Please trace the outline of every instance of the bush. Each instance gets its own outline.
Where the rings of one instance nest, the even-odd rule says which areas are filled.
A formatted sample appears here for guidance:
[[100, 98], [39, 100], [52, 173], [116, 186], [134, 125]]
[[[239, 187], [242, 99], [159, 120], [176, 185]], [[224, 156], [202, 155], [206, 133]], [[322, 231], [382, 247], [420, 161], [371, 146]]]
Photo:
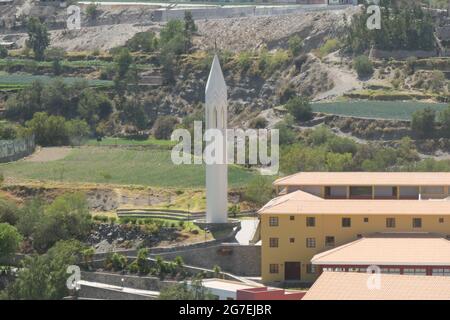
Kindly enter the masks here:
[[304, 97], [294, 97], [289, 100], [285, 106], [286, 109], [296, 120], [301, 121], [307, 121], [312, 119], [313, 117], [312, 109], [310, 103], [309, 99]]
[[359, 55], [361, 56], [356, 57], [353, 62], [353, 67], [356, 71], [359, 77], [364, 77], [369, 76], [373, 74], [373, 67], [372, 63], [367, 56], [363, 55]]
[[6, 58], [8, 55], [8, 51], [4, 46], [0, 45], [0, 58]]
[[11, 256], [15, 253], [19, 247], [20, 242], [22, 241], [22, 237], [19, 233], [15, 227], [7, 223], [0, 223], [0, 259], [12, 257]]
[[272, 198], [273, 192], [271, 181], [261, 176], [259, 176], [252, 179], [248, 184], [245, 189], [244, 194], [245, 199], [254, 203], [258, 205], [262, 205], [268, 202]]
[[237, 55], [236, 62], [238, 67], [241, 71], [245, 71], [249, 69], [252, 65], [253, 61], [251, 52], [247, 51], [242, 51]]
[[138, 51], [149, 52], [147, 53], [154, 52], [158, 47], [158, 40], [154, 32], [150, 31], [146, 31], [148, 32], [140, 32], [136, 34], [130, 39], [126, 42], [126, 46], [128, 47], [130, 51], [134, 52]]
[[439, 114], [439, 120], [442, 126], [442, 132], [444, 137], [450, 138], [450, 107], [449, 105], [446, 109], [442, 110]]
[[15, 225], [17, 222], [19, 218], [19, 210], [15, 203], [12, 202], [3, 198], [0, 198], [0, 223], [7, 223], [11, 225]]
[[415, 135], [416, 135], [420, 138], [429, 138], [434, 136], [435, 129], [435, 125], [436, 113], [433, 109], [427, 107], [425, 109], [414, 112], [412, 116], [411, 129]]
[[266, 128], [267, 124], [268, 126], [268, 122], [265, 118], [260, 116], [260, 117], [253, 118], [249, 123], [249, 128], [256, 129], [261, 129]]
[[297, 35], [293, 36], [291, 36], [288, 41], [289, 50], [291, 51], [294, 56], [297, 56], [300, 52], [303, 46], [303, 42], [301, 38]]
[[178, 123], [178, 119], [176, 117], [172, 116], [161, 116], [157, 118], [153, 127], [153, 131], [155, 138], [160, 139], [170, 139], [172, 133], [175, 127]]
[[36, 250], [40, 252], [44, 252], [55, 243], [60, 240], [76, 239], [80, 240], [84, 240], [91, 230], [91, 217], [84, 194], [78, 193], [72, 193], [57, 197], [50, 205], [44, 207], [40, 218], [35, 227], [35, 231], [32, 236], [34, 240], [33, 245]]
[[111, 257], [111, 266], [114, 271], [122, 271], [126, 268], [127, 264], [127, 259], [124, 255], [117, 253], [113, 253]]
[[88, 4], [88, 5], [86, 8], [86, 14], [89, 20], [95, 20], [97, 17], [99, 13], [98, 9], [98, 5], [97, 4], [92, 2], [93, 3]]
[[334, 39], [329, 39], [317, 50], [316, 55], [320, 56], [319, 57], [319, 58], [323, 58], [324, 57], [332, 52], [336, 51], [340, 46], [340, 42], [336, 39], [332, 38]]

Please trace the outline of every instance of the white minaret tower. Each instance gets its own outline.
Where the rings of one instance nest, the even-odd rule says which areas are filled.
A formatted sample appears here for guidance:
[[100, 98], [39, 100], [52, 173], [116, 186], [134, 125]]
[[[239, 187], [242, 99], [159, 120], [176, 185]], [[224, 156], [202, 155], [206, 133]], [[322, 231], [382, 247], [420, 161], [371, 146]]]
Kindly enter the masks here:
[[[205, 91], [205, 111], [206, 129], [217, 129], [221, 131], [225, 142], [226, 140], [227, 118], [227, 89], [224, 78], [217, 55], [215, 55], [212, 64]], [[228, 174], [226, 161], [223, 161], [223, 164], [206, 164], [206, 194], [207, 200], [206, 223], [226, 223], [228, 214], [227, 199], [227, 194]], [[227, 154], [226, 142], [223, 145], [223, 155]]]

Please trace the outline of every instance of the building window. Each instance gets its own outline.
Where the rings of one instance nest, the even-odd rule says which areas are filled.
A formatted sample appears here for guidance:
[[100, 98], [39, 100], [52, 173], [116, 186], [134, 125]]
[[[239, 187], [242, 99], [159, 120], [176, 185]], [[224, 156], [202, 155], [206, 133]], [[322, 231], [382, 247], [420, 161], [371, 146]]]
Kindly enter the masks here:
[[439, 218], [439, 223], [444, 223], [444, 218]]
[[295, 237], [294, 239], [293, 237], [289, 239], [290, 243], [294, 243], [295, 241]]
[[342, 218], [342, 227], [351, 227], [351, 218]]
[[269, 220], [269, 226], [277, 226], [279, 225], [279, 221], [278, 217], [270, 217]]
[[279, 272], [279, 265], [277, 264], [270, 264], [269, 267], [269, 272], [272, 274], [278, 274]]
[[404, 268], [403, 270], [403, 274], [406, 275], [426, 275], [426, 269], [424, 268], [415, 268], [417, 269], [411, 268]]
[[381, 271], [381, 273], [390, 274], [400, 274], [400, 268], [382, 268]]
[[368, 223], [369, 222], [369, 218], [365, 217], [364, 219], [364, 223]]
[[444, 192], [444, 187], [442, 186], [423, 186], [421, 189], [422, 194], [443, 194]]
[[315, 248], [316, 246], [316, 242], [315, 238], [306, 238], [306, 247], [309, 248]]
[[386, 218], [386, 228], [394, 228], [396, 227], [396, 223], [395, 218]]
[[325, 239], [325, 246], [334, 246], [335, 244], [335, 237], [333, 236], [326, 236]]
[[269, 238], [269, 246], [273, 248], [279, 247], [278, 246], [278, 238]]
[[372, 187], [362, 186], [351, 186], [350, 189], [350, 198], [361, 199], [371, 199], [372, 197]]
[[432, 275], [435, 276], [450, 276], [450, 269], [440, 268], [433, 268], [432, 271]]
[[422, 219], [420, 218], [413, 218], [412, 225], [413, 223], [413, 228], [421, 228], [422, 226]]
[[306, 272], [309, 274], [314, 274], [316, 273], [316, 269], [315, 265], [311, 264], [307, 264], [307, 267]]
[[309, 227], [315, 227], [315, 217], [307, 217], [306, 220], [306, 226]]
[[295, 220], [295, 216], [290, 216], [290, 220], [292, 221]]

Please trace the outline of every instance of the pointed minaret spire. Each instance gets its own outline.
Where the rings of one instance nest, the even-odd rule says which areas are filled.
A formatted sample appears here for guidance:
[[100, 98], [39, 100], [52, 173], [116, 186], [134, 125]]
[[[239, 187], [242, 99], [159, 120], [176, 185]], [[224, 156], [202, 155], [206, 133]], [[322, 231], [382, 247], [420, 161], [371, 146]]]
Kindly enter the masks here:
[[[222, 134], [223, 142], [221, 146], [223, 155], [227, 154], [226, 134], [227, 124], [227, 89], [225, 81], [217, 55], [215, 54], [213, 60], [205, 91], [205, 111], [206, 129], [218, 129]], [[226, 157], [222, 163], [206, 164], [206, 191], [207, 201], [206, 219], [207, 223], [226, 223], [228, 219], [227, 184], [228, 180]]]

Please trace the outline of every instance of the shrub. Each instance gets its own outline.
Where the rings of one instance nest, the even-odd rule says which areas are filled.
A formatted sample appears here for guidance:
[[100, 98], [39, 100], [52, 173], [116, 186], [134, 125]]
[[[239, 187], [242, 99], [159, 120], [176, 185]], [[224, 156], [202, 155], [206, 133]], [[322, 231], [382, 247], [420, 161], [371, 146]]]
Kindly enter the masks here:
[[296, 120], [301, 121], [307, 121], [312, 119], [313, 115], [312, 110], [309, 99], [305, 97], [294, 97], [289, 100], [285, 106], [286, 109]]
[[176, 117], [172, 116], [161, 116], [157, 118], [153, 127], [153, 131], [155, 138], [160, 139], [170, 139], [172, 133], [175, 127], [178, 123], [178, 119]]
[[262, 205], [268, 202], [272, 197], [273, 191], [271, 182], [267, 179], [261, 176], [259, 176], [252, 179], [248, 184], [245, 189], [244, 194], [244, 198], [258, 205]]
[[334, 39], [329, 39], [317, 50], [316, 55], [320, 56], [319, 57], [319, 58], [323, 58], [324, 57], [330, 53], [337, 50], [340, 46], [340, 42], [336, 39], [332, 38]]
[[268, 122], [264, 117], [258, 116], [260, 117], [253, 118], [249, 123], [249, 128], [256, 129], [261, 129], [266, 128], [267, 124], [268, 126]]
[[236, 62], [238, 67], [241, 71], [245, 71], [249, 69], [252, 65], [253, 61], [252, 60], [252, 56], [251, 52], [247, 51], [242, 51], [237, 55]]
[[12, 256], [16, 252], [19, 247], [20, 242], [22, 241], [22, 237], [19, 233], [15, 227], [7, 223], [0, 223], [0, 258], [8, 258]]
[[297, 56], [300, 52], [303, 46], [303, 42], [301, 38], [297, 35], [293, 36], [291, 36], [288, 41], [289, 50], [291, 51], [294, 56]]
[[353, 62], [353, 67], [356, 71], [359, 77], [364, 77], [369, 76], [373, 74], [373, 67], [372, 63], [367, 56], [363, 55], [359, 55], [361, 56], [356, 57]]
[[129, 50], [133, 52], [138, 51], [148, 52], [149, 53], [155, 51], [158, 47], [158, 40], [154, 32], [150, 31], [146, 31], [148, 32], [140, 32], [136, 34], [130, 39], [126, 42], [126, 46], [130, 49]]
[[4, 46], [0, 45], [0, 58], [6, 58], [8, 55], [8, 51]]
[[97, 17], [99, 13], [98, 9], [98, 5], [95, 3], [93, 2], [89, 4], [88, 5], [86, 8], [86, 14], [89, 20], [95, 20]]
[[435, 126], [436, 112], [432, 109], [427, 107], [425, 109], [414, 112], [412, 116], [411, 129], [419, 138], [426, 138], [433, 137], [435, 130]]
[[110, 261], [112, 269], [115, 271], [122, 271], [126, 268], [127, 264], [127, 259], [124, 255], [117, 253], [113, 253], [111, 257], [111, 261]]
[[15, 203], [12, 202], [3, 198], [0, 198], [0, 223], [7, 223], [11, 225], [15, 225], [17, 222], [19, 218], [19, 210]]

